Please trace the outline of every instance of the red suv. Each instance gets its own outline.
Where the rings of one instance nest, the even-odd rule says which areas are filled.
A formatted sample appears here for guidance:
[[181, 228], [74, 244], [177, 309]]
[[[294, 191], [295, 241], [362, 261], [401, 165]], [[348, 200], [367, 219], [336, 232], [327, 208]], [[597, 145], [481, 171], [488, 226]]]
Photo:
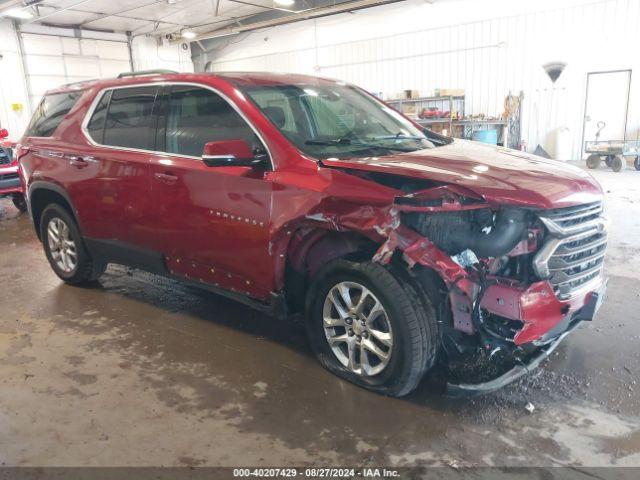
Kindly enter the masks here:
[[0, 128], [0, 198], [7, 196], [11, 197], [14, 204], [21, 212], [25, 212], [27, 208], [18, 172], [18, 164], [13, 153], [14, 143], [5, 139], [9, 136], [9, 132], [5, 128]]
[[487, 363], [501, 366], [493, 378], [478, 376], [473, 382], [452, 379], [448, 387], [453, 395], [494, 390], [520, 376], [544, 359], [578, 323], [592, 318], [604, 294], [603, 261], [607, 241], [601, 188], [591, 176], [579, 169], [517, 151], [439, 136], [422, 128], [358, 87], [340, 82], [306, 76], [259, 73], [186, 74], [143, 72], [114, 79], [67, 85], [46, 94], [17, 149], [34, 225], [54, 272], [72, 285], [96, 279], [110, 262], [129, 265], [209, 289], [278, 316], [303, 312], [311, 344], [321, 363], [332, 372], [359, 385], [387, 395], [400, 396], [412, 391], [438, 358], [448, 365]]

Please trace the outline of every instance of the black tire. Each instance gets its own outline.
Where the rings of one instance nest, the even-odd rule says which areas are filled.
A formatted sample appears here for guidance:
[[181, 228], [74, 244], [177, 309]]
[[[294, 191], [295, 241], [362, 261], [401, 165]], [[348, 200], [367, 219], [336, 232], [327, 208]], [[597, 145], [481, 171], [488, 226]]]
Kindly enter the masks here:
[[[306, 301], [307, 310], [306, 319], [307, 331], [311, 345], [320, 363], [331, 372], [355, 384], [381, 394], [397, 397], [404, 396], [416, 388], [427, 370], [434, 364], [438, 351], [436, 315], [428, 299], [419, 296], [411, 284], [403, 281], [388, 268], [376, 263], [355, 263], [344, 260], [336, 260], [327, 264], [315, 277], [308, 291]], [[387, 317], [393, 332], [393, 343], [388, 363], [379, 374], [368, 376], [354, 373], [339, 361], [328, 343], [323, 324], [323, 308], [326, 297], [332, 288], [340, 282], [355, 282], [367, 288], [381, 303], [388, 313]]]
[[611, 168], [612, 164], [612, 162], [615, 157], [614, 155], [607, 155], [605, 158], [605, 163], [607, 167]]
[[640, 171], [640, 156], [637, 156], [634, 161], [634, 166], [637, 171]]
[[17, 194], [13, 195], [12, 200], [14, 205], [20, 212], [25, 213], [27, 210], [27, 204], [25, 199], [23, 195], [21, 194]]
[[[74, 219], [65, 208], [57, 204], [50, 204], [44, 210], [41, 216], [40, 223], [40, 233], [45, 253], [51, 267], [58, 277], [68, 284], [78, 285], [91, 283], [98, 279], [101, 274], [106, 270], [106, 264], [94, 262], [90, 256], [87, 250], [77, 225]], [[55, 218], [59, 219], [65, 223], [69, 230], [69, 237], [74, 241], [77, 258], [76, 266], [69, 272], [62, 270], [53, 258], [48, 239], [48, 234], [47, 229], [50, 221]]]
[[619, 172], [623, 170], [626, 166], [626, 162], [622, 156], [614, 156], [611, 161], [611, 169], [615, 172]]
[[599, 155], [595, 154], [591, 154], [586, 160], [586, 164], [589, 169], [595, 169], [599, 167], [601, 162], [601, 158]]

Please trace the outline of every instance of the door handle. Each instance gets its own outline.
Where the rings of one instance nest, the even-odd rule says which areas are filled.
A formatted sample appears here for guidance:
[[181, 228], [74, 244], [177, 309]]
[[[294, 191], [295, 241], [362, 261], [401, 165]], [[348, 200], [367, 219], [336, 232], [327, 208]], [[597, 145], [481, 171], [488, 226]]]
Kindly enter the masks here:
[[73, 156], [73, 155], [68, 157], [68, 158], [70, 165], [74, 166], [78, 168], [84, 168], [88, 166], [90, 164], [84, 158], [77, 156]]
[[155, 173], [154, 175], [155, 179], [164, 183], [170, 185], [174, 183], [178, 180], [177, 176], [170, 173]]

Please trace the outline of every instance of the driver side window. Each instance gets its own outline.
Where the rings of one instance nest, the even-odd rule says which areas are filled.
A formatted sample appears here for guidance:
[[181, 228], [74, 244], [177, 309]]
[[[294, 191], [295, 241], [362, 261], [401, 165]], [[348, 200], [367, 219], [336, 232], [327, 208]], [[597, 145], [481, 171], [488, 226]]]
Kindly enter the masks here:
[[251, 128], [226, 100], [211, 90], [199, 87], [177, 85], [172, 87], [165, 99], [160, 118], [159, 132], [161, 136], [160, 141], [164, 141], [164, 152], [198, 157], [202, 155], [205, 144], [209, 142], [236, 139], [245, 140], [252, 149], [264, 149], [259, 139]]

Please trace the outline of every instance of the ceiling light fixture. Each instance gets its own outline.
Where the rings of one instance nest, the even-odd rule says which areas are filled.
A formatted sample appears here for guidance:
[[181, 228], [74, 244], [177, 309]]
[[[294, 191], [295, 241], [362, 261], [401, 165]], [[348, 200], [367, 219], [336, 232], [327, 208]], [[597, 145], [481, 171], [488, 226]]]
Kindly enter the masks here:
[[181, 34], [182, 38], [188, 39], [192, 39], [196, 37], [198, 35], [194, 32], [189, 30], [184, 30], [186, 31], [182, 31]]
[[4, 16], [9, 17], [20, 19], [28, 19], [33, 17], [33, 16], [28, 10], [19, 8], [13, 8], [8, 10], [1, 13], [0, 12], [0, 17]]
[[295, 2], [295, 0], [274, 0], [274, 3], [278, 5], [285, 6], [290, 6], [294, 4]]

